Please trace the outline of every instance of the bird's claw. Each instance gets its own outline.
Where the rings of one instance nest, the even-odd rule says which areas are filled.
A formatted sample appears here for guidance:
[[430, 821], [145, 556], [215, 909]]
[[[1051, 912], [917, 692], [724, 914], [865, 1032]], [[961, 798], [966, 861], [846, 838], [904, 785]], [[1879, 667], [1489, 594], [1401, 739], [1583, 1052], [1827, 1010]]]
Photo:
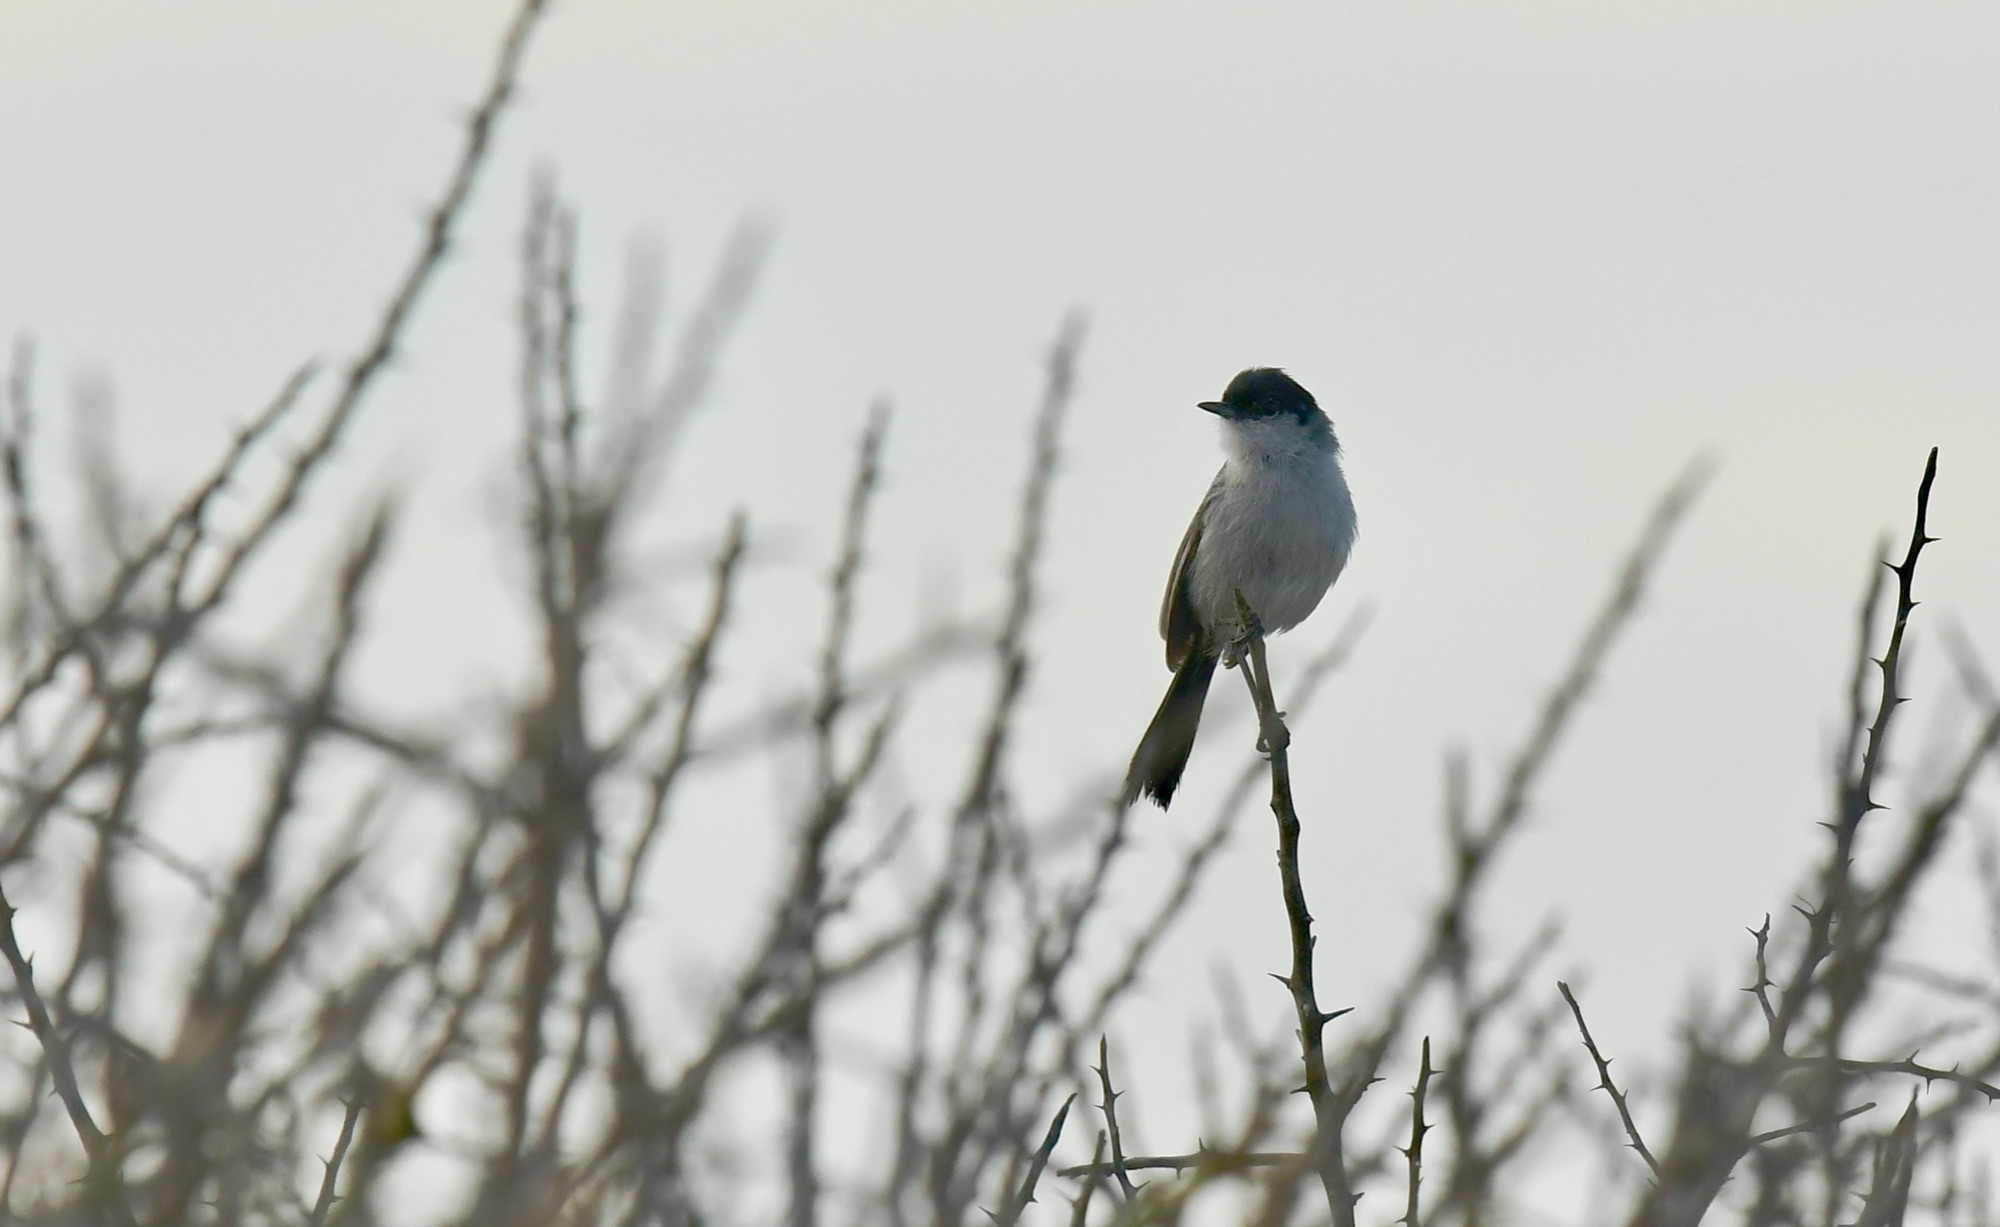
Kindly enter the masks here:
[[[1256, 744], [1257, 753], [1267, 761], [1272, 758], [1276, 751], [1288, 748], [1290, 738], [1288, 730], [1280, 723], [1274, 735], [1269, 731], [1260, 731]], [[1274, 742], [1276, 750], [1272, 747]]]

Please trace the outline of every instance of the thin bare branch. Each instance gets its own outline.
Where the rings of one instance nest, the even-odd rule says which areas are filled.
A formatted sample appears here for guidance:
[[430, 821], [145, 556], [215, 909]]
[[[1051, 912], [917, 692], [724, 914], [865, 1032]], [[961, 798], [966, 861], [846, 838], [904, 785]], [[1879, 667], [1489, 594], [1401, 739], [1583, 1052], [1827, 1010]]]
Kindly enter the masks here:
[[1419, 1227], [1419, 1201], [1424, 1139], [1430, 1128], [1424, 1117], [1425, 1100], [1431, 1078], [1435, 1072], [1431, 1065], [1431, 1039], [1426, 1035], [1422, 1044], [1419, 1074], [1412, 1092], [1411, 1128], [1408, 1145], [1402, 1149], [1407, 1165], [1407, 1187], [1405, 1213], [1400, 1222], [1406, 1227]]
[[1660, 1165], [1646, 1145], [1631, 1115], [1626, 1097], [1617, 1087], [1610, 1075], [1610, 1060], [1604, 1057], [1592, 1037], [1576, 997], [1566, 982], [1558, 981], [1559, 991], [1572, 1012], [1583, 1042], [1596, 1068], [1599, 1079], [1599, 1088], [1605, 1091], [1614, 1104], [1632, 1149], [1638, 1153], [1657, 1180], [1661, 1174]]
[[1116, 1102], [1120, 1093], [1114, 1089], [1108, 1059], [1108, 1038], [1100, 1036], [1097, 1069], [1102, 1098], [1099, 1107], [1105, 1119], [1107, 1136], [1110, 1144], [1112, 1174], [1124, 1195], [1128, 1200], [1136, 1194], [1136, 1190], [1126, 1170], [1121, 1133], [1116, 1112]]
[[20, 949], [14, 926], [16, 911], [0, 892], [0, 948], [13, 972], [17, 992], [28, 1014], [30, 1027], [42, 1049], [48, 1071], [90, 1164], [86, 1182], [90, 1202], [114, 1224], [134, 1223], [119, 1170], [120, 1157], [113, 1142], [97, 1125], [83, 1099], [68, 1044], [34, 985], [31, 962]]
[[309, 1227], [324, 1227], [335, 1202], [338, 1178], [352, 1141], [363, 1107], [362, 1098], [357, 1094], [349, 1097], [343, 1104], [343, 1121], [332, 1153], [325, 1163], [325, 1171], [318, 1195], [307, 1220]]
[[1063, 1103], [1052, 1120], [1042, 1142], [1031, 1157], [1029, 1167], [1018, 1190], [995, 1220], [999, 1227], [1011, 1227], [1019, 1221], [1027, 1206], [1036, 1200], [1035, 1194], [1041, 1177], [1058, 1142], [1068, 1112], [1076, 1097], [1072, 1093]]

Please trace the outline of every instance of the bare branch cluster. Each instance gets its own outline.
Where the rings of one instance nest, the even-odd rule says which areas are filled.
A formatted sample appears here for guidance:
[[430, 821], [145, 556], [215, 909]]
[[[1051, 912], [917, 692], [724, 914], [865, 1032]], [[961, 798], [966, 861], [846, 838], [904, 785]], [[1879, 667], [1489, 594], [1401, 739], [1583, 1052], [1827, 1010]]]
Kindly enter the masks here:
[[[37, 975], [7, 908], [0, 933], [32, 1034], [9, 1055], [20, 1081], [4, 1096], [1, 1202], [10, 1221], [364, 1224], [446, 1214], [485, 1224], [709, 1222], [729, 1163], [715, 1123], [745, 1075], [776, 1069], [787, 1222], [812, 1225], [837, 1207], [879, 1222], [957, 1222], [985, 1207], [1019, 1218], [1056, 1146], [1022, 1147], [1182, 908], [1227, 831], [1223, 819], [1186, 855], [1146, 926], [1081, 953], [1125, 844], [1125, 818], [1093, 793], [1038, 821], [1015, 806], [1009, 753], [1031, 670], [1037, 576], [1082, 326], [1065, 324], [1050, 351], [1001, 610], [992, 623], [935, 625], [869, 660], [853, 649], [890, 415], [879, 407], [863, 434], [831, 571], [815, 681], [806, 694], [712, 716], [756, 535], [740, 514], [711, 550], [692, 629], [664, 645], [623, 621], [634, 523], [748, 298], [765, 244], [745, 231], [683, 328], [665, 375], [653, 375], [658, 291], [642, 274], [626, 304], [604, 404], [581, 394], [575, 217], [546, 183], [535, 190], [522, 246], [519, 491], [537, 659], [528, 686], [491, 721], [505, 732], [497, 755], [475, 729], [410, 728], [370, 709], [347, 681], [399, 509], [375, 507], [328, 565], [318, 649], [302, 615], [270, 650], [246, 642], [224, 622], [256, 600], [250, 565], [312, 505], [308, 493], [399, 346], [418, 299], [443, 262], [544, 5], [522, 5], [418, 253], [361, 353], [317, 411], [303, 370], [163, 519], [135, 537], [129, 490], [100, 450], [92, 476], [109, 563], [71, 560], [56, 544], [38, 479], [31, 352], [16, 355], [1, 446], [11, 515], [7, 681], [0, 721], [9, 802], [0, 829], [0, 865], [75, 933], [53, 979]], [[705, 1004], [692, 993], [665, 1010], [652, 992], [664, 960], [634, 946], [674, 826], [722, 816], [688, 813], [691, 781], [760, 758], [786, 763], [802, 749], [812, 766], [803, 798], [782, 824], [775, 888], [759, 934]], [[826, 1177], [829, 1018], [902, 992], [906, 1031], [884, 1084], [882, 1170], [868, 1183]], [[946, 667], [984, 660], [994, 679], [958, 800], [941, 815], [899, 799], [889, 773], [911, 694]], [[186, 763], [243, 748], [229, 786], [254, 796], [246, 849], [216, 857], [182, 848], [161, 818]], [[163, 871], [192, 896], [192, 966], [163, 989], [147, 980], [159, 911], [132, 883]], [[447, 833], [446, 852], [418, 876], [397, 863], [392, 817]], [[461, 1196], [410, 1195], [410, 1181], [458, 1184]]]
[[[1357, 641], [1358, 616], [1279, 693], [1256, 635], [1231, 655], [1257, 702], [1260, 751], [1178, 857], [1135, 880], [1128, 814], [1094, 784], [1048, 813], [1022, 805], [1017, 756], [1061, 446], [1084, 330], [1068, 319], [1050, 346], [997, 609], [864, 653], [869, 562], [892, 425], [886, 405], [862, 429], [814, 624], [817, 642], [798, 693], [746, 704], [727, 686], [762, 536], [746, 513], [708, 531], [676, 630], [631, 615], [640, 519], [748, 301], [767, 243], [754, 227], [740, 233], [661, 364], [658, 284], [637, 269], [599, 403], [582, 393], [577, 216], [546, 181], [534, 188], [521, 246], [517, 593], [534, 629], [531, 666], [481, 721], [412, 726], [371, 708], [352, 678], [402, 511], [392, 500], [368, 509], [300, 593], [254, 565], [298, 537], [321, 476], [391, 361], [458, 228], [545, 5], [524, 0], [416, 253], [357, 357], [327, 383], [304, 367], [172, 506], [150, 520], [104, 448], [84, 457], [93, 548], [66, 547], [42, 479], [31, 349], [15, 350], [0, 422], [0, 476], [7, 504], [5, 662], [0, 668], [0, 872], [0, 948], [20, 1029], [0, 1049], [0, 1218], [27, 1223], [196, 1224], [846, 1224], [1324, 1222], [1478, 1227], [1515, 1216], [1550, 1170], [1600, 1182], [1587, 1216], [1645, 1227], [1993, 1222], [2000, 1209], [1976, 1137], [2000, 1084], [2000, 983], [1931, 965], [1902, 938], [2000, 740], [2000, 702], [1967, 644], [1953, 645], [1974, 723], [1932, 779], [1895, 777], [1902, 810], [1883, 812], [1936, 456], [1924, 472], [1908, 547], [1868, 589], [1823, 850], [1786, 921], [1753, 929], [1741, 1000], [1683, 1022], [1676, 1059], [1627, 1077], [1554, 967], [1559, 927], [1496, 950], [1482, 906], [1562, 743], [1707, 475], [1698, 464], [1665, 493], [1519, 748], [1482, 804], [1464, 755], [1446, 760], [1442, 884], [1409, 960], [1378, 999], [1337, 1009], [1320, 996], [1352, 935], [1316, 933], [1303, 866], [1339, 847], [1339, 815], [1300, 815], [1291, 787], [1290, 732]], [[1263, 779], [1271, 786], [1293, 1037], [1263, 1043], [1240, 995], [1222, 993], [1226, 1042], [1196, 1054], [1211, 1131], [1160, 1155], [1135, 1152], [1147, 1071], [1114, 1066], [1111, 1031]], [[655, 921], [683, 831], [774, 827], [711, 872], [764, 887], [748, 932], [665, 931]], [[948, 803], [919, 802], [899, 783], [913, 704], [968, 667], [986, 684]], [[775, 815], [716, 784], [749, 765], [801, 779]], [[307, 604], [271, 646], [243, 632], [248, 607]], [[190, 842], [175, 813], [208, 806], [235, 844]], [[418, 825], [442, 850], [408, 864], [398, 834]], [[1984, 872], [1991, 929], [2000, 934], [2000, 852]], [[672, 960], [704, 953], [713, 983], [682, 984]]]
[[[1359, 1032], [1329, 1045], [1323, 1031], [1346, 1011], [1324, 1011], [1317, 998], [1316, 938], [1299, 871], [1301, 823], [1292, 795], [1285, 728], [1254, 635], [1237, 655], [1258, 708], [1277, 824], [1280, 898], [1290, 922], [1292, 970], [1282, 977], [1298, 1017], [1298, 1064], [1315, 1123], [1302, 1147], [1261, 1152], [1278, 1088], [1268, 1086], [1240, 1144], [1172, 1156], [1101, 1157], [1062, 1174], [1091, 1179], [1161, 1168], [1180, 1176], [1171, 1194], [1130, 1198], [1118, 1222], [1177, 1222], [1191, 1191], [1220, 1176], [1263, 1171], [1257, 1223], [1293, 1222], [1302, 1184], [1317, 1182], [1332, 1223], [1354, 1224], [1364, 1187], [1387, 1181], [1394, 1152], [1405, 1161], [1404, 1222], [1482, 1223], [1506, 1211], [1508, 1191], [1531, 1179], [1572, 1120], [1605, 1138], [1587, 1092], [1603, 1091], [1617, 1123], [1609, 1132], [1639, 1164], [1622, 1172], [1609, 1154], [1610, 1185], [1628, 1190], [1624, 1207], [1596, 1206], [1592, 1221], [1616, 1215], [1642, 1227], [1737, 1215], [1750, 1224], [1899, 1223], [1925, 1209], [1944, 1222], [1969, 1209], [1975, 1222], [1994, 1208], [1966, 1115], [2000, 1097], [2000, 1022], [1991, 985], [1893, 960], [1890, 951], [1953, 822], [1966, 823], [1973, 780], [2000, 745], [2000, 706], [1967, 644], [1956, 648], [1976, 724], [1900, 828], [1885, 833], [1866, 876], [1856, 865], [1863, 821], [1884, 807], [1874, 799], [1902, 696], [1899, 671], [1936, 468], [1933, 451], [1918, 489], [1914, 529], [1901, 561], [1885, 564], [1896, 582], [1884, 653], [1869, 656], [1887, 586], [1875, 582], [1864, 606], [1849, 721], [1835, 773], [1827, 855], [1810, 876], [1780, 960], [1769, 917], [1753, 932], [1751, 1013], [1690, 1020], [1680, 1071], [1662, 1078], [1670, 1111], [1665, 1147], [1655, 1151], [1568, 983], [1554, 982], [1560, 1005], [1538, 1004], [1534, 976], [1552, 951], [1558, 930], [1548, 927], [1490, 971], [1478, 941], [1477, 898], [1505, 842], [1522, 827], [1538, 781], [1638, 603], [1670, 535], [1707, 476], [1695, 466], [1663, 499], [1483, 817], [1474, 818], [1464, 760], [1452, 759], [1447, 770], [1448, 888], [1434, 908], [1430, 936], [1386, 1001], [1355, 1013]], [[1355, 1127], [1356, 1111], [1391, 1053], [1422, 1049], [1402, 1146]], [[1906, 1032], [1910, 982], [1957, 1003], [1958, 1015], [1914, 1035]], [[1859, 1122], [1878, 1105], [1855, 1092], [1890, 1079], [1910, 1089], [1907, 1109], [1877, 1130]], [[1595, 1078], [1582, 1081], [1555, 1044], [1565, 1012], [1583, 1041]], [[1413, 1032], [1425, 999], [1443, 1006], [1445, 1065], [1431, 1066], [1432, 1036]], [[1919, 1061], [1919, 1049], [1950, 1040], [1960, 1058], [1950, 1067]], [[1433, 1078], [1440, 1082], [1447, 1112], [1435, 1123], [1424, 1116]], [[2000, 917], [2000, 875], [1988, 872], [1988, 907]], [[1850, 1056], [1852, 1037], [1866, 1034], [1870, 1051], [1908, 1056]], [[1491, 1047], [1505, 1023], [1512, 1048]], [[1733, 1181], [1741, 1204], [1721, 1199]]]

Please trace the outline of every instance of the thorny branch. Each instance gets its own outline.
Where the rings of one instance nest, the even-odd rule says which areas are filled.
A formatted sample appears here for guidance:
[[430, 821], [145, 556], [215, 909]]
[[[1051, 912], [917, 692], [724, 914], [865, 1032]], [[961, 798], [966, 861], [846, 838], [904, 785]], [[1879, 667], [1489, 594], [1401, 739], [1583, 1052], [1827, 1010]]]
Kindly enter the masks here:
[[1129, 1200], [1137, 1193], [1128, 1173], [1115, 1105], [1120, 1094], [1113, 1087], [1108, 1055], [1108, 1039], [1100, 1037], [1097, 1071], [1102, 1097], [1099, 1106], [1104, 1118], [1111, 1156], [1111, 1172], [1124, 1196]]
[[[1304, 1088], [1313, 1108], [1317, 1128], [1306, 1161], [1320, 1179], [1336, 1227], [1353, 1227], [1356, 1195], [1348, 1172], [1342, 1134], [1348, 1109], [1339, 1101], [1328, 1075], [1323, 1030], [1334, 1017], [1319, 1007], [1314, 979], [1314, 934], [1299, 868], [1300, 821], [1292, 798], [1287, 750], [1289, 735], [1273, 695], [1262, 635], [1253, 630], [1240, 661], [1253, 696], [1259, 720], [1260, 746], [1269, 757], [1272, 788], [1270, 804], [1278, 825], [1281, 890], [1291, 938], [1292, 965], [1284, 981], [1293, 998], [1305, 1076]], [[1244, 624], [1255, 626], [1245, 607]]]
[[357, 1094], [345, 1103], [341, 1127], [332, 1153], [325, 1161], [324, 1177], [318, 1194], [307, 1220], [311, 1227], [323, 1227], [334, 1205], [340, 1171], [353, 1140], [357, 1123], [363, 1110], [363, 1102]]
[[1609, 1096], [1615, 1107], [1631, 1147], [1645, 1163], [1656, 1179], [1661, 1175], [1660, 1165], [1646, 1145], [1631, 1114], [1627, 1098], [1611, 1078], [1610, 1060], [1603, 1056], [1590, 1032], [1577, 999], [1567, 983], [1558, 980], [1558, 987], [1574, 1018], [1583, 1043], [1590, 1056], [1598, 1075], [1598, 1086]]
[[1035, 1194], [1042, 1174], [1060, 1137], [1069, 1110], [1076, 1098], [1074, 1094], [1066, 1098], [1054, 1117], [1042, 1142], [1031, 1157], [1028, 1171], [1016, 1195], [1001, 1214], [994, 1217], [999, 1227], [1009, 1227], [1018, 1222], [1028, 1206], [1036, 1200]]
[[[0, 898], [0, 942], [27, 1025], [0, 1096], [0, 1216], [14, 1222], [369, 1226], [406, 1217], [393, 1192], [452, 1169], [466, 1193], [440, 1216], [466, 1224], [693, 1224], [736, 1221], [735, 1192], [759, 1182], [782, 1191], [787, 1223], [959, 1227], [985, 1204], [1005, 1223], [1179, 1223], [1218, 1180], [1240, 1182], [1254, 1223], [1294, 1222], [1299, 1190], [1318, 1180], [1335, 1223], [1353, 1224], [1362, 1191], [1402, 1200], [1404, 1227], [1485, 1227], [1505, 1218], [1570, 1120], [1598, 1118], [1560, 1053], [1563, 1006], [1533, 991], [1561, 937], [1554, 924], [1496, 951], [1480, 914], [1482, 896], [1703, 479], [1699, 464], [1669, 490], [1485, 804], [1462, 756], [1447, 767], [1445, 884], [1405, 969], [1328, 1044], [1282, 714], [1259, 636], [1242, 645], [1272, 785], [1297, 1050], [1242, 1041], [1221, 1121], [1186, 1154], [1129, 1155], [1103, 1033], [1131, 1004], [1219, 856], [1259, 768], [1164, 866], [1090, 788], [1051, 808], [1026, 803], [1020, 751], [1064, 424], [1075, 388], [1082, 325], [1068, 320], [1051, 346], [998, 607], [883, 645], [861, 594], [886, 467], [886, 416], [868, 419], [826, 570], [819, 644], [776, 697], [746, 695], [738, 628], [766, 540], [738, 513], [655, 575], [630, 546], [689, 415], [703, 402], [768, 243], [760, 228], [742, 230], [657, 370], [658, 276], [636, 263], [601, 405], [586, 397], [576, 215], [542, 181], [522, 244], [520, 392], [521, 590], [535, 641], [468, 718], [388, 720], [348, 676], [369, 643], [395, 508], [376, 508], [313, 572], [310, 625], [261, 650], [241, 640], [255, 559], [311, 506], [315, 479], [394, 359], [453, 242], [546, 3], [518, 7], [446, 184], [378, 321], [314, 414], [305, 366], [149, 528], [102, 447], [79, 478], [103, 558], [72, 558], [51, 528], [37, 459], [32, 350], [16, 347], [0, 427], [8, 590], [0, 704], [0, 858], [70, 948], [44, 950], [40, 985]], [[1937, 455], [1931, 455], [1907, 548], [1865, 600], [1824, 860], [1809, 876], [1798, 919], [1755, 929], [1748, 1002], [1685, 1022], [1681, 1067], [1663, 1078], [1673, 1129], [1653, 1153], [1566, 985], [1561, 992], [1630, 1143], [1656, 1179], [1593, 1211], [1670, 1227], [1702, 1222], [1732, 1181], [1752, 1226], [1992, 1222], [2000, 1206], [1977, 1182], [1975, 1112], [2000, 1094], [1994, 979], [1910, 960], [1899, 939], [2000, 745], [2000, 704], [1968, 645], [1954, 645], [1974, 725], [1928, 777], [1891, 758]], [[991, 688], [962, 744], [966, 774], [945, 805], [909, 766], [904, 724], [945, 670], [978, 659]], [[671, 884], [699, 874], [754, 898], [744, 931], [676, 947]], [[188, 775], [228, 778], [248, 800], [217, 848], [189, 847], [164, 820]], [[1367, 1089], [1406, 1054], [1418, 1067], [1408, 1115], [1361, 1109]], [[1094, 1037], [1105, 1132], [1063, 1140]], [[1893, 1124], [1849, 1091], [1887, 1077], [1923, 1092]], [[1355, 621], [1298, 680], [1290, 717], [1351, 650]], [[775, 807], [732, 790], [749, 764], [801, 785]], [[186, 976], [162, 976], [152, 930], [189, 933]], [[1894, 990], [1908, 985], [1933, 1015], [1906, 1035]], [[1036, 1200], [1050, 1170], [1081, 1183], [1067, 1208]], [[779, 1125], [754, 1137], [731, 1117], [740, 1103]], [[727, 869], [694, 862], [704, 841], [729, 845]], [[1983, 882], [2000, 933], [2000, 869]], [[158, 904], [161, 880], [186, 897], [180, 913]], [[337, 1104], [339, 1137], [314, 1171]], [[881, 1026], [885, 999], [908, 1025]]]
[[30, 1027], [41, 1046], [55, 1089], [88, 1156], [90, 1169], [85, 1181], [88, 1203], [115, 1223], [133, 1223], [118, 1168], [119, 1158], [111, 1140], [95, 1122], [84, 1100], [72, 1061], [70, 1045], [56, 1025], [33, 981], [31, 961], [21, 951], [14, 927], [15, 909], [0, 895], [0, 948], [13, 972], [16, 991], [28, 1013]]
[[1431, 1064], [1431, 1044], [1428, 1036], [1423, 1039], [1418, 1079], [1411, 1093], [1412, 1105], [1409, 1141], [1403, 1152], [1406, 1158], [1408, 1177], [1405, 1212], [1399, 1221], [1406, 1227], [1419, 1227], [1419, 1202], [1424, 1140], [1431, 1127], [1426, 1121], [1424, 1111], [1430, 1081], [1435, 1072]]

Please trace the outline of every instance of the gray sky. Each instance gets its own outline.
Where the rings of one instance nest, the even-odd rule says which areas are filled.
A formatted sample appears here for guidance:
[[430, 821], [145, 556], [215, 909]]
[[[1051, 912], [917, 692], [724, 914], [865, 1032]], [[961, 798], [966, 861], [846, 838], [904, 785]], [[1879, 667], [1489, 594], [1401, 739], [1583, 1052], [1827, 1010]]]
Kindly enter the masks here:
[[[1601, 1041], [1658, 1052], [1691, 985], [1732, 986], [1749, 924], [1784, 905], [1819, 819], [1856, 598], [1878, 535], [1903, 531], [1926, 447], [1943, 448], [1921, 632], [1954, 618], [2000, 657], [2000, 16], [1991, 3], [1148, 3], [570, 2], [548, 27], [455, 262], [342, 466], [343, 492], [414, 484], [421, 521], [405, 534], [370, 674], [385, 700], [421, 709], [474, 694], [521, 627], [474, 593], [511, 565], [492, 524], [511, 431], [513, 256], [530, 165], [547, 161], [583, 212], [587, 328], [609, 317], [629, 237], [656, 235], [683, 303], [746, 210], [779, 223], [775, 260], [658, 514], [661, 541], [700, 540], [738, 503], [792, 539], [803, 569], [765, 581], [771, 662], [741, 666], [760, 688], [796, 676], [782, 605], [825, 556], [851, 441], [873, 396], [897, 404], [875, 605], [886, 636], [948, 572], [970, 606], [991, 596], [1044, 346], [1071, 305], [1092, 319], [1059, 505], [1025, 773], [1033, 801], [1052, 804], [1084, 777], [1117, 773], [1165, 684], [1152, 618], [1171, 552], [1217, 460], [1211, 425], [1194, 407], [1246, 364], [1284, 364], [1318, 394], [1344, 440], [1363, 527], [1353, 565], [1319, 615], [1276, 653], [1280, 675], [1363, 601], [1377, 612], [1356, 663], [1298, 732], [1294, 752], [1332, 1001], [1362, 1000], [1405, 945], [1435, 872], [1439, 758], [1465, 744], [1491, 780], [1659, 489], [1699, 450], [1722, 462], [1510, 863], [1493, 912], [1509, 932], [1564, 912]], [[508, 5], [484, 1], [10, 0], [0, 8], [0, 329], [38, 337], [48, 405], [86, 371], [111, 380], [128, 453], [163, 493], [204, 459], [301, 358], [354, 346], [411, 244]], [[1253, 813], [1173, 952], [1176, 963], [1266, 971], [1285, 957], [1264, 818]], [[1240, 710], [1197, 752], [1188, 804], [1145, 825], [1162, 848], [1189, 834], [1249, 736]], [[1169, 1060], [1206, 989], [1183, 978], [1150, 989], [1166, 1020], [1130, 1022], [1141, 1052]], [[1919, 684], [1946, 690], [1934, 636], [1918, 642]], [[1966, 938], [1939, 916], [1940, 961]]]

